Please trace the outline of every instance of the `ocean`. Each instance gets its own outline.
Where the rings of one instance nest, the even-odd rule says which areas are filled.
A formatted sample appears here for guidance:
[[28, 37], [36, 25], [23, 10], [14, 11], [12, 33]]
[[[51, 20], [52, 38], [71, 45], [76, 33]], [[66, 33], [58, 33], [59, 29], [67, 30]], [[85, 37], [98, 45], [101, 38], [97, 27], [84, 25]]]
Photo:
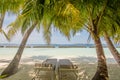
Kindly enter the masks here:
[[[25, 48], [23, 53], [22, 58], [32, 57], [37, 56], [46, 56], [59, 58], [72, 57], [96, 57], [96, 49], [94, 48]], [[19, 48], [0, 48], [0, 59], [12, 59], [16, 53], [18, 49]], [[113, 58], [108, 48], [104, 48], [105, 56], [108, 58]], [[118, 48], [117, 49], [120, 53], [120, 48]]]

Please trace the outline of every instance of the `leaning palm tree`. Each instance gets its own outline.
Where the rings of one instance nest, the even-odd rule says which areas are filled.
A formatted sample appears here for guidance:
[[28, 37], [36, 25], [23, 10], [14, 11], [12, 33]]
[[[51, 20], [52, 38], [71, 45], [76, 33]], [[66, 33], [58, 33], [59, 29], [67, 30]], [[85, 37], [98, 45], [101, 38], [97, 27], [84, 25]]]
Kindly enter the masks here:
[[120, 54], [115, 47], [115, 45], [113, 45], [113, 43], [109, 36], [108, 35], [106, 31], [104, 34], [104, 38], [108, 46], [108, 47], [114, 58], [118, 64], [119, 66], [120, 64]]
[[31, 25], [31, 26], [26, 32], [24, 35], [24, 36], [18, 50], [14, 58], [8, 66], [2, 73], [1, 76], [4, 76], [1, 78], [7, 77], [17, 72], [19, 63], [20, 61], [20, 59], [22, 55], [24, 48], [29, 36], [36, 26], [37, 24], [37, 22], [35, 22], [35, 23]]
[[[2, 30], [4, 20], [6, 13], [11, 14], [18, 14], [20, 10], [21, 9], [24, 2], [24, 0], [3, 0], [1, 1], [0, 2], [0, 32], [2, 32], [9, 41], [8, 35], [7, 37], [6, 33]], [[2, 75], [2, 77], [3, 77], [3, 76]]]
[[[65, 8], [62, 12], [61, 10], [63, 6], [64, 7], [67, 8], [66, 4], [67, 3], [63, 1], [61, 2], [56, 2], [58, 1], [54, 2], [54, 1], [52, 2], [48, 0], [49, 1], [41, 1], [37, 0], [35, 1], [31, 1], [27, 0], [23, 8], [22, 13], [18, 17], [15, 22], [10, 25], [11, 26], [9, 31], [8, 34], [11, 38], [14, 35], [17, 30], [21, 29], [21, 31], [24, 35], [23, 39], [16, 54], [14, 58], [8, 66], [2, 73], [1, 75], [4, 75], [4, 78], [9, 76], [17, 72], [19, 63], [23, 52], [24, 48], [29, 36], [35, 27], [38, 29], [39, 29], [41, 23], [43, 24], [44, 32], [44, 36], [48, 43], [50, 42], [50, 37], [51, 33], [50, 31], [52, 22], [55, 21], [55, 16], [59, 16], [60, 14], [64, 12], [65, 17], [66, 16], [70, 16], [71, 18], [73, 17], [69, 15], [71, 14], [67, 14], [65, 10], [66, 10]], [[60, 13], [58, 15], [56, 12], [56, 11]], [[61, 5], [64, 3], [64, 4], [62, 7]]]
[[[21, 31], [24, 35], [23, 39], [16, 54], [14, 58], [8, 66], [2, 73], [1, 76], [3, 76], [2, 78], [8, 77], [8, 76], [12, 75], [17, 72], [19, 63], [21, 58], [21, 56], [23, 52], [24, 48], [29, 36], [30, 36], [31, 32], [33, 31], [35, 27], [39, 25], [40, 21], [39, 22], [40, 18], [38, 21], [36, 17], [39, 15], [36, 15], [37, 12], [35, 12], [36, 8], [34, 7], [28, 7], [27, 5], [29, 4], [30, 6], [34, 6], [32, 5], [36, 6], [36, 3], [33, 3], [31, 0], [30, 2], [26, 2], [26, 3], [24, 7], [25, 7], [29, 8], [27, 9], [24, 8], [22, 12], [18, 17], [15, 22], [11, 23], [9, 33], [8, 31], [8, 36], [11, 37], [15, 34], [16, 31], [17, 33], [17, 30], [21, 29]], [[42, 15], [44, 14], [41, 14], [41, 16], [39, 16], [41, 19]], [[28, 12], [30, 13], [26, 13], [26, 11]]]
[[102, 29], [106, 31], [102, 31], [106, 42], [108, 46], [108, 47], [112, 54], [117, 63], [120, 65], [120, 54], [117, 50], [113, 44], [111, 39], [110, 38], [110, 37], [115, 36], [117, 35], [115, 34], [120, 35], [116, 33], [119, 32], [120, 28], [120, 21], [119, 23], [120, 19], [120, 9], [119, 11], [120, 8], [118, 7], [120, 2], [119, 0], [115, 0], [117, 1], [114, 1], [114, 3], [110, 3], [113, 5], [108, 5], [108, 9], [110, 9], [109, 13], [104, 14], [106, 15], [106, 17], [107, 21], [111, 23], [106, 23], [108, 27], [104, 28], [105, 29]]

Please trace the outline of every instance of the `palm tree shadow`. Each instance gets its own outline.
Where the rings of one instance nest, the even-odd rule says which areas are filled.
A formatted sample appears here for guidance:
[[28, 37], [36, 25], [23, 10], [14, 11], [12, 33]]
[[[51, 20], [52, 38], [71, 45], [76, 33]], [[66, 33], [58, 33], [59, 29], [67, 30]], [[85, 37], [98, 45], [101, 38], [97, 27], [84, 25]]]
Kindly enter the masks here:
[[42, 55], [38, 56], [35, 56], [29, 57], [35, 61], [42, 61], [52, 57], [53, 56], [43, 56], [45, 55], [41, 56]]

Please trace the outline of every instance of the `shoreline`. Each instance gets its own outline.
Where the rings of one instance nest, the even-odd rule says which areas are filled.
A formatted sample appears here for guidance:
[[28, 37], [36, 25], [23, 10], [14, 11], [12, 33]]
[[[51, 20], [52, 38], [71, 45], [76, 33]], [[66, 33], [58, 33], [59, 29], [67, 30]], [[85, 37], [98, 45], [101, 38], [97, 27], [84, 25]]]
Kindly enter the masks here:
[[[22, 58], [34, 57], [39, 56], [43, 56], [43, 58], [47, 58], [54, 57], [60, 58], [64, 57], [62, 58], [71, 57], [97, 57], [96, 53], [96, 49], [94, 48], [25, 48], [24, 52], [23, 53]], [[19, 48], [0, 48], [0, 59], [12, 59], [16, 53], [18, 49]], [[113, 58], [113, 57], [108, 48], [104, 48], [104, 50], [106, 58]], [[118, 49], [119, 52], [120, 50], [120, 49], [116, 48]]]
[[[50, 45], [46, 44], [26, 44], [26, 48], [95, 48], [95, 44], [91, 43], [92, 44], [89, 44], [85, 43], [87, 44], [83, 43], [75, 43], [71, 44], [48, 44]], [[18, 48], [20, 44], [12, 43], [1, 43], [0, 46], [0, 48]], [[102, 44], [102, 45], [105, 49], [107, 46], [106, 44]], [[118, 44], [114, 45], [117, 47], [115, 48], [120, 48], [120, 45], [116, 45]]]

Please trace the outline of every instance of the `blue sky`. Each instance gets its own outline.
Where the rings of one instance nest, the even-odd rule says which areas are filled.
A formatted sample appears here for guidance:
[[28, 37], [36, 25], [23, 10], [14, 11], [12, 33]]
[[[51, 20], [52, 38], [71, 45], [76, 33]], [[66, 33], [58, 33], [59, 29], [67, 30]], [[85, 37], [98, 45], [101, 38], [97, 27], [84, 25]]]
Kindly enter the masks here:
[[[58, 32], [60, 31], [52, 30], [51, 43], [54, 44], [76, 44], [83, 43], [87, 43], [87, 39], [89, 34], [85, 31], [79, 32], [73, 37], [72, 36], [69, 42], [66, 37], [63, 35]], [[38, 33], [35, 29], [30, 36], [27, 43], [30, 44], [46, 44], [46, 43], [43, 37], [42, 30]], [[0, 35], [0, 43], [15, 43], [19, 44], [20, 43], [22, 39], [22, 36], [19, 32], [17, 33], [16, 34], [12, 39], [10, 42], [6, 40], [4, 36], [1, 34]], [[7, 29], [6, 26], [10, 23], [15, 20], [16, 17], [13, 15], [9, 15], [8, 17], [8, 14], [5, 18], [3, 27], [5, 31]], [[92, 43], [93, 43], [93, 41], [89, 42]]]

